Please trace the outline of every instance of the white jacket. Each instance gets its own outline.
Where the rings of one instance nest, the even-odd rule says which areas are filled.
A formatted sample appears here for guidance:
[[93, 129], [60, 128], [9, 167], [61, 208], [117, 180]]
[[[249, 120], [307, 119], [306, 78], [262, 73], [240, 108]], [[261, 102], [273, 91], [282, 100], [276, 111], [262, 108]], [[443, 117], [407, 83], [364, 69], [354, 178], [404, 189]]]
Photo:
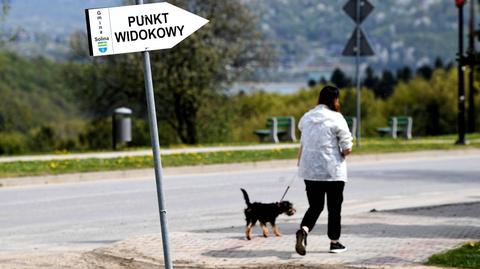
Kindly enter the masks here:
[[352, 148], [352, 137], [345, 119], [341, 114], [330, 109], [325, 105], [318, 105], [303, 116], [299, 123], [299, 128], [302, 133], [301, 138], [301, 143], [303, 147], [299, 165], [299, 177], [304, 179], [318, 181], [347, 181], [347, 168], [345, 158], [342, 157], [341, 151]]

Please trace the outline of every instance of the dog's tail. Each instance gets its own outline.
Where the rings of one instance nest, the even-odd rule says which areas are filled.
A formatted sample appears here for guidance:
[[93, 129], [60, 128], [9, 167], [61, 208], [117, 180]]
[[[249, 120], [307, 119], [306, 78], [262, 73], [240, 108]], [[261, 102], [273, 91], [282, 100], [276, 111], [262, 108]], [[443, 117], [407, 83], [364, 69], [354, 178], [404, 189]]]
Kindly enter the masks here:
[[251, 205], [248, 194], [247, 193], [245, 189], [241, 188], [241, 190], [243, 194], [245, 201], [247, 205], [248, 206], [250, 206]]

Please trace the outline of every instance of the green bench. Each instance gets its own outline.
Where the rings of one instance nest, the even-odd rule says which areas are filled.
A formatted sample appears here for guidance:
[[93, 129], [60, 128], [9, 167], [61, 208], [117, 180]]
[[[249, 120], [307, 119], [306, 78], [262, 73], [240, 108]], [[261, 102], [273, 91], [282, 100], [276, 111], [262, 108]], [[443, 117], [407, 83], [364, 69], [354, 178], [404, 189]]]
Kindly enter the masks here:
[[412, 137], [412, 130], [413, 122], [412, 117], [404, 116], [399, 116], [395, 117], [390, 117], [388, 121], [388, 127], [385, 127], [377, 128], [377, 132], [382, 136], [387, 135], [387, 134], [391, 136], [395, 139], [398, 137], [398, 133], [402, 133], [407, 139], [411, 139]]
[[280, 140], [279, 137], [284, 138], [289, 141], [296, 142], [295, 127], [295, 121], [294, 117], [281, 117], [272, 117], [267, 119], [266, 126], [269, 129], [261, 129], [254, 132], [259, 138], [261, 142], [266, 142], [271, 141], [269, 142], [279, 143]]
[[357, 122], [356, 117], [346, 116], [345, 119], [346, 121], [353, 138], [355, 139], [356, 138], [357, 126]]

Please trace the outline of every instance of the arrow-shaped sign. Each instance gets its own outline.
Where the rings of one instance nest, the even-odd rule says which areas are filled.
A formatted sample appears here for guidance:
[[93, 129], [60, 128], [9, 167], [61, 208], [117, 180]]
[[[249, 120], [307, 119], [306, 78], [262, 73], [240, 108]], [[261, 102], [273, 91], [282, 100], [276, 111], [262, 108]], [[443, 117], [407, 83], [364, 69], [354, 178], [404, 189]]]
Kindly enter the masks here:
[[173, 47], [206, 24], [208, 20], [165, 2], [159, 3], [106, 8], [92, 9], [86, 9], [87, 26], [91, 56], [98, 56], [155, 50], [168, 49]]
[[347, 56], [357, 56], [357, 32], [360, 31], [360, 56], [372, 56], [375, 54], [369, 43], [369, 42], [366, 36], [361, 29], [362, 28], [357, 27], [356, 28], [348, 42], [342, 54], [342, 55]]
[[351, 0], [344, 6], [343, 10], [347, 13], [347, 15], [353, 19], [356, 23], [361, 24], [368, 15], [373, 11], [374, 7], [368, 0], [359, 0], [360, 4], [360, 16], [358, 20], [357, 15], [357, 0]]

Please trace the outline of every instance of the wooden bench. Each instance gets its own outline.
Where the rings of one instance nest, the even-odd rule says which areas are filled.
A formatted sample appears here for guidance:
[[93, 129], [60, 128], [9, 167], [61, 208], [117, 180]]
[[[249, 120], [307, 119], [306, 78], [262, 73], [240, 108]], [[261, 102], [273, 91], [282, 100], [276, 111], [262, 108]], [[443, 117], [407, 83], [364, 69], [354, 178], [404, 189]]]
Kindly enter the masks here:
[[296, 141], [295, 128], [295, 121], [294, 117], [272, 117], [267, 119], [266, 127], [269, 129], [261, 129], [254, 132], [259, 138], [261, 142], [265, 142], [270, 141], [278, 144], [280, 140], [279, 137], [285, 137], [286, 140], [294, 142]]
[[346, 116], [345, 119], [346, 121], [353, 138], [355, 139], [356, 138], [357, 126], [357, 122], [356, 117]]
[[407, 139], [411, 139], [412, 137], [412, 130], [413, 122], [412, 117], [404, 116], [398, 116], [396, 117], [390, 117], [388, 121], [388, 127], [385, 127], [377, 128], [377, 132], [382, 136], [387, 134], [393, 136], [391, 137], [395, 139], [398, 137], [398, 133], [403, 133], [403, 134]]

